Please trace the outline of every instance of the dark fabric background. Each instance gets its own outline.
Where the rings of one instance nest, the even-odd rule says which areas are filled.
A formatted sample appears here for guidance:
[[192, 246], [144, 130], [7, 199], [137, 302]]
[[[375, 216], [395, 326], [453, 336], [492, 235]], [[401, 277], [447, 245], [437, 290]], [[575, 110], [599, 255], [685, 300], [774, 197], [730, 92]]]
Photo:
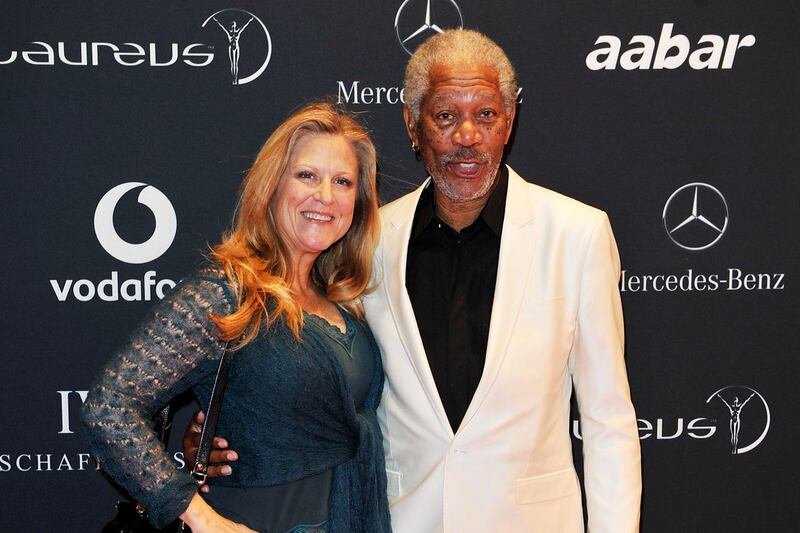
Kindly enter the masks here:
[[[77, 424], [81, 399], [102, 364], [154, 301], [154, 285], [168, 286], [190, 270], [229, 223], [239, 180], [268, 134], [290, 111], [310, 98], [327, 95], [344, 100], [368, 122], [380, 152], [381, 193], [387, 202], [412, 189], [425, 175], [408, 146], [397, 96], [407, 56], [396, 35], [409, 35], [425, 21], [426, 0], [375, 2], [257, 2], [242, 0], [178, 2], [38, 2], [4, 2], [0, 23], [0, 219], [3, 229], [2, 280], [2, 387], [0, 391], [0, 486], [3, 490], [2, 531], [97, 531], [112, 515], [118, 492], [95, 468]], [[797, 519], [795, 462], [798, 332], [798, 153], [798, 7], [790, 0], [547, 2], [457, 0], [464, 26], [484, 31], [505, 48], [519, 71], [521, 102], [509, 163], [527, 179], [607, 210], [614, 227], [623, 263], [628, 366], [642, 434], [644, 490], [642, 529], [646, 532], [795, 531]], [[124, 262], [104, 250], [95, 234], [94, 213], [101, 198], [115, 186], [136, 181], [161, 191], [177, 217], [177, 233], [165, 253], [144, 263]], [[619, 37], [623, 53], [634, 35], [650, 35], [657, 44], [666, 23], [696, 50], [703, 35], [754, 35], [755, 45], [737, 49], [732, 68], [695, 70], [687, 62], [677, 69], [590, 70], [585, 63], [601, 34]], [[155, 213], [136, 201], [141, 185], [119, 199], [112, 224], [123, 240], [138, 244], [163, 231], [164, 206]], [[714, 245], [697, 252], [678, 247], [666, 232], [691, 215], [695, 188], [698, 192], [698, 214], [721, 229], [727, 212], [726, 230]], [[218, 19], [243, 24], [252, 15], [258, 18], [241, 35], [240, 77], [250, 76], [270, 57], [261, 76], [237, 87], [231, 84], [225, 35], [208, 17], [219, 11]], [[713, 240], [718, 233], [698, 217], [671, 235], [695, 248]], [[741, 410], [739, 454], [731, 454], [729, 412], [715, 392], [730, 402], [757, 393]], [[88, 295], [100, 285], [106, 295], [121, 284], [132, 295], [137, 285], [150, 287], [151, 299], [105, 301]], [[431, 0], [434, 24], [456, 26], [460, 20], [451, 0]], [[136, 43], [145, 50], [143, 65], [121, 66], [108, 46], [132, 52]], [[88, 66], [65, 65], [58, 55], [60, 42], [68, 61], [78, 61], [82, 43], [87, 43]], [[197, 43], [189, 53], [207, 54], [208, 66], [186, 65], [183, 49]], [[172, 66], [151, 66], [151, 44], [158, 62], [167, 63], [174, 43], [180, 55]], [[51, 65], [29, 64], [46, 61], [45, 46], [56, 51]], [[193, 408], [188, 405], [179, 415], [179, 427]]]

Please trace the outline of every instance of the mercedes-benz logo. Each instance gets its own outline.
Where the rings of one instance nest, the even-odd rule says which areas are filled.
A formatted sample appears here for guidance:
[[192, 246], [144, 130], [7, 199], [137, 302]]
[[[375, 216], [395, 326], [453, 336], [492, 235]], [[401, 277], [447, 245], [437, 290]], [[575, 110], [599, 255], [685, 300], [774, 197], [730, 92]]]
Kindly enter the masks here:
[[[431, 32], [443, 33], [444, 29], [463, 28], [464, 23], [461, 11], [455, 0], [416, 0], [405, 0], [398, 9], [394, 25], [398, 43], [410, 56], [419, 44], [429, 37]], [[422, 10], [424, 2], [424, 19]]]
[[721, 192], [716, 188], [708, 184], [700, 182], [693, 182], [678, 188], [667, 200], [664, 206], [662, 216], [663, 224], [669, 238], [680, 248], [691, 251], [698, 251], [706, 249], [717, 243], [723, 236], [728, 226], [729, 214], [727, 202]]

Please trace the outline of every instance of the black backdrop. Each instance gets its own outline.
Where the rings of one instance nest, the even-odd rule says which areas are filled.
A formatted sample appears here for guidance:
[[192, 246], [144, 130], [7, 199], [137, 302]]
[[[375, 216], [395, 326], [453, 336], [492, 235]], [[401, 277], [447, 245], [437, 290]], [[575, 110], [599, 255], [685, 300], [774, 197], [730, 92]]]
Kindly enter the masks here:
[[[188, 272], [228, 223], [239, 180], [267, 135], [294, 107], [314, 96], [333, 95], [364, 115], [379, 148], [382, 197], [389, 201], [419, 184], [425, 173], [410, 151], [402, 123], [399, 89], [407, 54], [399, 42], [425, 23], [426, 0], [271, 2], [201, 0], [193, 2], [5, 2], [0, 17], [0, 174], [0, 219], [3, 225], [2, 288], [3, 369], [0, 396], [0, 486], [3, 494], [2, 531], [96, 531], [110, 517], [117, 492], [95, 468], [78, 425], [78, 407], [101, 364], [163, 290]], [[733, 1], [698, 0], [581, 2], [430, 0], [433, 25], [479, 28], [504, 47], [519, 71], [521, 105], [509, 161], [524, 177], [609, 211], [622, 255], [629, 374], [642, 437], [644, 489], [643, 532], [792, 531], [797, 520], [796, 418], [798, 228], [795, 218], [798, 193], [798, 10], [791, 0]], [[210, 15], [229, 26], [255, 17], [240, 35], [239, 85], [232, 84], [227, 39]], [[732, 453], [728, 403], [753, 396], [740, 410], [738, 453]]]

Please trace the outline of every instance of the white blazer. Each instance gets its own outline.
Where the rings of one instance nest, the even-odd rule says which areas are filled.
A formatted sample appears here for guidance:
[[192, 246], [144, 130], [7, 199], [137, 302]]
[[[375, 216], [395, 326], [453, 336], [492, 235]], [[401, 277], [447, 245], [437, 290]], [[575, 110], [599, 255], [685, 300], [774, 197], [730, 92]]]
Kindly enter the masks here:
[[453, 434], [435, 385], [405, 285], [407, 249], [416, 206], [424, 186], [382, 208], [382, 240], [376, 255], [376, 275], [383, 277], [378, 289], [365, 299], [367, 318], [382, 350], [387, 382], [378, 415], [383, 433], [393, 529], [397, 533], [536, 533], [576, 533], [584, 530], [580, 488], [573, 464], [570, 438], [569, 399], [574, 385], [580, 409], [589, 528], [592, 533], [626, 533], [638, 531], [641, 487], [640, 452], [635, 412], [631, 404], [623, 354], [623, 325], [618, 286], [620, 267], [615, 242], [605, 213], [525, 181], [509, 168], [509, 182], [495, 293], [483, 375], [459, 429]]

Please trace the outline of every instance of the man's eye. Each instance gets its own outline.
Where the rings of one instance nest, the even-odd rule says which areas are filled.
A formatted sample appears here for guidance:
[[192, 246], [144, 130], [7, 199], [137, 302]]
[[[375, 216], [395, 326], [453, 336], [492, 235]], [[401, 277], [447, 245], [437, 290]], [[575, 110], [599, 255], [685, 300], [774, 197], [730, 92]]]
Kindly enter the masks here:
[[454, 117], [451, 113], [447, 112], [442, 112], [437, 115], [438, 120], [446, 121], [450, 120]]
[[493, 110], [485, 110], [481, 111], [480, 116], [483, 118], [489, 118], [494, 117], [497, 113]]

